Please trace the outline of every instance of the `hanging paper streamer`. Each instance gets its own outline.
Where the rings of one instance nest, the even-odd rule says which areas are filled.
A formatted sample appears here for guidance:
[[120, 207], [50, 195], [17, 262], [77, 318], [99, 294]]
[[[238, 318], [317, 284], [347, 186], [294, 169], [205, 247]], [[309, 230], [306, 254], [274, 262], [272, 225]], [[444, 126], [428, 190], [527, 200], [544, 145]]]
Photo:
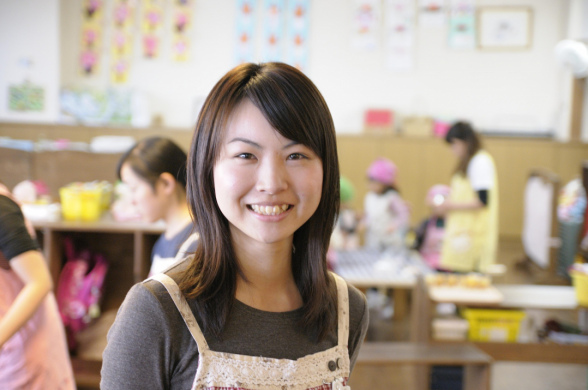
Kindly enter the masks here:
[[114, 4], [113, 15], [113, 29], [111, 47], [111, 65], [110, 70], [111, 80], [115, 83], [125, 83], [128, 79], [130, 68], [132, 53], [132, 40], [133, 36], [132, 31], [134, 23], [134, 9], [132, 0], [116, 0]]
[[269, 62], [272, 61], [283, 61], [282, 57], [283, 43], [283, 29], [285, 16], [284, 1], [282, 0], [264, 0], [264, 25], [263, 48], [263, 61]]
[[445, 9], [444, 0], [420, 0], [420, 9], [419, 22], [421, 26], [428, 27], [444, 27], [446, 18], [445, 13]]
[[374, 49], [379, 46], [380, 25], [381, 15], [381, 6], [379, 0], [354, 0], [353, 21], [353, 29], [352, 46], [362, 49]]
[[80, 52], [80, 68], [82, 73], [87, 76], [91, 76], [97, 73], [100, 57], [99, 55], [101, 47], [103, 12], [103, 2], [100, 0], [85, 0], [83, 6], [81, 41]]
[[413, 0], [387, 0], [385, 4], [386, 33], [387, 49], [387, 64], [389, 69], [396, 70], [404, 70], [411, 69], [413, 65], [414, 38], [415, 32], [415, 8]]
[[452, 0], [450, 8], [449, 39], [449, 47], [456, 49], [474, 49], [476, 45], [475, 22], [476, 18], [475, 11], [475, 0]]
[[161, 33], [163, 21], [163, 15], [162, 0], [143, 0], [142, 27], [142, 42], [143, 56], [146, 58], [153, 59], [159, 56], [161, 41]]
[[44, 89], [40, 86], [34, 85], [26, 80], [23, 84], [9, 86], [9, 110], [14, 111], [43, 111], [44, 105]]
[[290, 0], [288, 3], [288, 24], [289, 30], [287, 43], [288, 63], [303, 71], [307, 68], [309, 44], [308, 42], [309, 32], [309, 0]]
[[192, 13], [189, 0], [176, 0], [175, 7], [173, 14], [173, 39], [172, 44], [173, 60], [180, 62], [188, 60], [189, 44], [188, 32], [191, 25]]
[[235, 42], [236, 40], [235, 51], [236, 63], [239, 64], [247, 62], [252, 62], [254, 57], [254, 42], [253, 38], [256, 18], [255, 15], [255, 0], [236, 0], [237, 14], [236, 31]]

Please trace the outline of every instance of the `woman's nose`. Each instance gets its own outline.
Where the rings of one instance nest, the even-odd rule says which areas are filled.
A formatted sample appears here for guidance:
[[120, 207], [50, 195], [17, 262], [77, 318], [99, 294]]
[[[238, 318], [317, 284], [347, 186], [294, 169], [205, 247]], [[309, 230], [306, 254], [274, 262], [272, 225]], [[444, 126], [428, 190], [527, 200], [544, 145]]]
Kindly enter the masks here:
[[264, 192], [270, 194], [276, 194], [288, 188], [288, 173], [284, 162], [277, 159], [270, 159], [272, 160], [267, 160], [262, 163], [258, 171], [257, 184], [257, 191]]

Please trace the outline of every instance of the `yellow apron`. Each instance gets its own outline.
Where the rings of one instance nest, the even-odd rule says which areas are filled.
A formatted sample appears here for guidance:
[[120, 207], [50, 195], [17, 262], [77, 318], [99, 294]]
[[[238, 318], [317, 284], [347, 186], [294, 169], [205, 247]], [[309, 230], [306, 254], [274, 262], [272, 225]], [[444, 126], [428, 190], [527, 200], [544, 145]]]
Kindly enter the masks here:
[[[486, 154], [490, 159], [494, 168], [494, 187], [488, 191], [488, 205], [478, 210], [458, 210], [449, 212], [446, 218], [445, 236], [442, 248], [440, 266], [446, 269], [460, 272], [485, 271], [487, 267], [495, 262], [498, 239], [498, 183], [494, 161], [486, 151], [481, 151], [477, 154]], [[457, 172], [452, 178], [450, 199], [451, 203], [468, 203], [473, 201], [479, 196], [472, 188], [468, 178]]]

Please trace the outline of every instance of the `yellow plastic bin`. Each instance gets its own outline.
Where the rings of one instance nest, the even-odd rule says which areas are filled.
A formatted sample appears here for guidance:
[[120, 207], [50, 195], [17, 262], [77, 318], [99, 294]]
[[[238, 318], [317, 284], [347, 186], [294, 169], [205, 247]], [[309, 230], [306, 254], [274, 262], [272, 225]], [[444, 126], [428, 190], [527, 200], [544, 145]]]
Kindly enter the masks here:
[[88, 187], [78, 184], [75, 184], [60, 188], [60, 195], [62, 207], [62, 214], [64, 219], [70, 221], [95, 221], [99, 219], [102, 213], [102, 202], [103, 192], [101, 188], [97, 187]]
[[582, 306], [588, 307], [588, 274], [572, 270], [570, 273], [575, 291], [577, 300], [579, 305]]
[[521, 322], [525, 316], [524, 311], [516, 310], [475, 309], [471, 308], [467, 308], [462, 311], [462, 315], [468, 320], [469, 324], [468, 338], [470, 341], [493, 342], [516, 342], [518, 335]]

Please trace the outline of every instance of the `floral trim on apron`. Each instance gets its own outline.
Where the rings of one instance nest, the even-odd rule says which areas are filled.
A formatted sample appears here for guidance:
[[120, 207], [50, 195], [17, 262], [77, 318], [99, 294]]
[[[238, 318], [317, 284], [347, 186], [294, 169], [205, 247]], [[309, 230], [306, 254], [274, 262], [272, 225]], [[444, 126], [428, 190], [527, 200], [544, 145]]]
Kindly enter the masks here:
[[151, 277], [164, 285], [182, 316], [197, 345], [199, 355], [197, 372], [191, 390], [350, 390], [346, 383], [350, 373], [350, 362], [347, 342], [349, 334], [349, 303], [347, 286], [344, 280], [333, 274], [336, 282], [338, 295], [338, 345], [329, 349], [294, 360], [269, 358], [217, 352], [210, 349], [186, 300], [174, 280], [165, 274], [159, 274]]

